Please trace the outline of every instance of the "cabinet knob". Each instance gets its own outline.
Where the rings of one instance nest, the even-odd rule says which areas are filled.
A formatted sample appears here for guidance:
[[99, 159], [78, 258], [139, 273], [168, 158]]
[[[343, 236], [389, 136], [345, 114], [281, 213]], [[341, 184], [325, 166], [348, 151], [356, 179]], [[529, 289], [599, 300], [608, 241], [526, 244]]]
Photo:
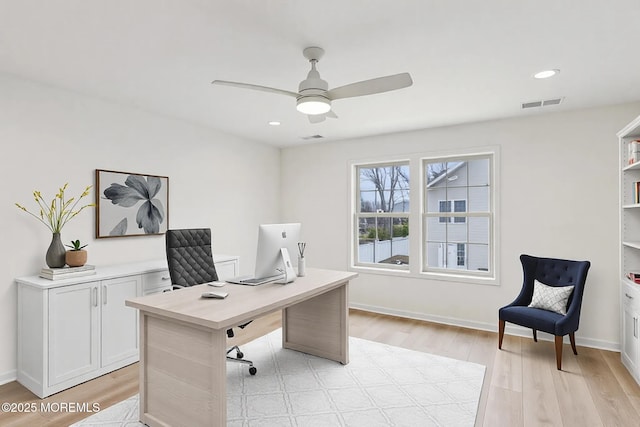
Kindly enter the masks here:
[[166, 281], [166, 280], [170, 280], [170, 277], [162, 277], [161, 280]]

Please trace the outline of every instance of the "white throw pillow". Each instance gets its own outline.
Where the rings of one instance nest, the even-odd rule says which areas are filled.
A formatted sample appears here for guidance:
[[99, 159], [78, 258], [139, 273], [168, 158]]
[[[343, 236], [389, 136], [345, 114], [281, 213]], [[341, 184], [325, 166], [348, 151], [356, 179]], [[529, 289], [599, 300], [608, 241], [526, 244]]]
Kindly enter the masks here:
[[566, 315], [567, 302], [573, 291], [574, 286], [557, 287], [545, 285], [534, 279], [534, 289], [531, 303], [529, 307], [542, 309]]

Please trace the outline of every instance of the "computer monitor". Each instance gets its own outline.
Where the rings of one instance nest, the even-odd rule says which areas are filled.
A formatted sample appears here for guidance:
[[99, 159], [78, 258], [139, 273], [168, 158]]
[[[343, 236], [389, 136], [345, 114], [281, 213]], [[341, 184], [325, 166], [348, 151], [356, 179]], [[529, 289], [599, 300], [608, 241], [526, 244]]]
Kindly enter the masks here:
[[259, 229], [255, 271], [255, 278], [261, 278], [284, 274], [281, 248], [286, 248], [292, 261], [293, 267], [297, 263], [298, 243], [300, 240], [301, 223], [286, 223], [284, 224], [260, 224]]

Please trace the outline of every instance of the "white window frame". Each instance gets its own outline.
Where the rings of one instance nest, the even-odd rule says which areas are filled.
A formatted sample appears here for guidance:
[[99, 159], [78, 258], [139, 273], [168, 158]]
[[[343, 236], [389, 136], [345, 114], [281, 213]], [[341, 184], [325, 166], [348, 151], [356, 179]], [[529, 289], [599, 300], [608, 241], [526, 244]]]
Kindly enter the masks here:
[[[498, 159], [498, 152], [496, 148], [488, 152], [480, 152], [452, 153], [440, 156], [430, 156], [421, 158], [422, 200], [420, 205], [421, 215], [421, 244], [422, 248], [421, 273], [424, 277], [436, 278], [446, 280], [457, 280], [464, 279], [480, 283], [495, 284], [497, 280], [497, 243], [496, 218], [497, 194], [496, 163]], [[477, 160], [480, 159], [489, 159], [489, 210], [485, 212], [427, 212], [428, 208], [426, 204], [427, 197], [426, 168], [427, 164], [432, 163]], [[489, 227], [488, 262], [488, 271], [479, 271], [438, 267], [429, 267], [427, 257], [427, 217], [449, 218], [449, 224], [459, 224], [466, 227], [468, 220], [455, 222], [454, 218], [461, 216], [466, 218], [479, 217], [487, 218]], [[466, 199], [466, 209], [469, 210], [469, 201]], [[469, 242], [450, 242], [446, 240], [445, 244]], [[450, 206], [454, 207], [454, 202], [452, 198]], [[468, 265], [468, 259], [465, 259], [465, 265]], [[464, 256], [468, 256], [468, 248]], [[440, 200], [438, 200], [438, 208], [440, 205]]]
[[[387, 167], [391, 166], [404, 165], [408, 166], [411, 174], [411, 165], [409, 159], [399, 159], [397, 160], [388, 160], [380, 162], [371, 162], [355, 163], [351, 165], [353, 180], [351, 199], [353, 218], [351, 230], [352, 243], [351, 254], [351, 263], [352, 268], [360, 268], [375, 271], [389, 271], [403, 273], [408, 273], [413, 259], [417, 257], [411, 255], [411, 249], [409, 252], [409, 264], [394, 265], [396, 264], [370, 263], [361, 262], [358, 260], [359, 242], [359, 227], [361, 219], [366, 218], [404, 218], [410, 223], [409, 239], [411, 239], [411, 227], [410, 212], [361, 212], [360, 193], [361, 193], [360, 182], [360, 168], [366, 168]], [[411, 188], [408, 193], [411, 194]], [[411, 185], [411, 177], [409, 184]]]
[[[348, 228], [350, 236], [349, 241], [349, 257], [348, 264], [350, 270], [370, 274], [409, 277], [418, 279], [456, 282], [485, 285], [498, 285], [500, 268], [499, 263], [500, 244], [499, 230], [500, 178], [500, 146], [484, 146], [473, 148], [465, 148], [454, 150], [415, 153], [397, 156], [391, 155], [352, 161], [348, 162], [348, 173], [351, 178], [351, 190], [347, 194], [350, 211]], [[490, 157], [490, 182], [492, 187], [490, 204], [492, 213], [490, 224], [490, 241], [492, 245], [489, 257], [489, 272], [475, 272], [469, 275], [467, 270], [442, 269], [437, 271], [425, 270], [424, 265], [426, 257], [426, 233], [423, 215], [426, 194], [425, 160], [432, 161], [442, 160], [446, 161], [458, 159], [462, 157], [478, 157], [483, 155]], [[409, 269], [398, 269], [391, 265], [369, 264], [357, 264], [358, 229], [359, 225], [356, 213], [359, 208], [359, 185], [358, 166], [370, 166], [395, 164], [409, 161], [410, 179], [410, 211], [408, 215], [410, 227], [410, 239], [409, 246], [410, 260]], [[466, 223], [456, 223], [466, 227]], [[467, 199], [466, 208], [470, 207]]]

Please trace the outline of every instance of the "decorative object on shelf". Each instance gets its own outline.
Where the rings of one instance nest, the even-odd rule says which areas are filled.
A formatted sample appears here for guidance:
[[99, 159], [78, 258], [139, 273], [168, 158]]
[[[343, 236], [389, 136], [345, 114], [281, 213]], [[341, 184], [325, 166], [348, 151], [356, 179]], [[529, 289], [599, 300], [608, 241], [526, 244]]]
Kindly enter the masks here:
[[628, 146], [628, 164], [630, 165], [640, 161], [640, 140], [635, 139], [637, 140], [629, 141]]
[[302, 242], [299, 242], [298, 245], [299, 252], [298, 259], [298, 276], [301, 277], [305, 276], [306, 272], [306, 260], [304, 256], [304, 254], [306, 247], [306, 243]]
[[627, 276], [630, 280], [637, 284], [640, 284], [640, 273], [629, 272]]
[[66, 250], [65, 258], [66, 264], [70, 267], [80, 267], [86, 264], [87, 260], [87, 251], [83, 249], [89, 244], [81, 244], [80, 240], [72, 240], [70, 245], [64, 245], [72, 249], [67, 251]]
[[62, 243], [60, 233], [55, 231], [52, 236], [52, 240], [46, 252], [45, 258], [46, 264], [50, 267], [55, 268], [59, 268], [64, 266], [66, 262], [65, 257], [66, 251]]
[[164, 176], [146, 175], [140, 174], [96, 169], [96, 238], [120, 237], [164, 234], [168, 228], [169, 177]]
[[95, 275], [96, 271], [95, 266], [86, 264], [82, 266], [75, 267], [67, 266], [59, 268], [42, 268], [39, 277], [41, 277], [50, 280], [59, 280], [72, 278], [82, 276]]
[[50, 203], [46, 203], [39, 190], [34, 190], [33, 194], [35, 201], [38, 205], [40, 210], [39, 215], [34, 214], [25, 207], [15, 202], [17, 207], [35, 218], [49, 228], [53, 234], [51, 243], [46, 253], [45, 259], [48, 266], [54, 268], [59, 268], [65, 265], [65, 257], [66, 251], [60, 237], [60, 233], [63, 227], [73, 218], [86, 208], [96, 206], [92, 203], [77, 207], [82, 199], [90, 194], [91, 185], [86, 187], [84, 191], [78, 198], [72, 197], [69, 199], [65, 199], [65, 192], [69, 184], [66, 183], [53, 198]]

